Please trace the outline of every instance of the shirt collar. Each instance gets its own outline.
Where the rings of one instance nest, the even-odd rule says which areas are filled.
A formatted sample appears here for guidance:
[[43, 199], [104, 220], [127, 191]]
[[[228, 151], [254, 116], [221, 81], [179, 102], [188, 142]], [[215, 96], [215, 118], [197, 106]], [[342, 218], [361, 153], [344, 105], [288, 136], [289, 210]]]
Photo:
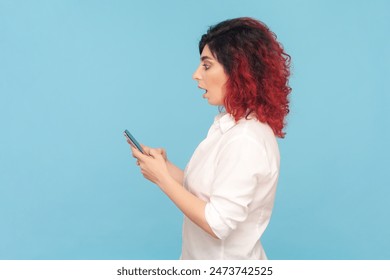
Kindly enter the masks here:
[[214, 123], [218, 129], [219, 128], [221, 130], [222, 134], [226, 132], [237, 124], [234, 118], [231, 114], [224, 112], [225, 113], [221, 113], [216, 116], [215, 119]]

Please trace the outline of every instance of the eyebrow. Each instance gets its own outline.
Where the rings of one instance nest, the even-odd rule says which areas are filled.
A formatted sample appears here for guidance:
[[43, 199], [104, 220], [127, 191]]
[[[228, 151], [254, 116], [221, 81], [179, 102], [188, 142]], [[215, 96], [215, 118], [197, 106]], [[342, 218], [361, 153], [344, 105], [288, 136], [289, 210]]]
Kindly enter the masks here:
[[206, 59], [210, 60], [214, 60], [210, 57], [208, 56], [201, 56], [201, 61], [208, 60]]

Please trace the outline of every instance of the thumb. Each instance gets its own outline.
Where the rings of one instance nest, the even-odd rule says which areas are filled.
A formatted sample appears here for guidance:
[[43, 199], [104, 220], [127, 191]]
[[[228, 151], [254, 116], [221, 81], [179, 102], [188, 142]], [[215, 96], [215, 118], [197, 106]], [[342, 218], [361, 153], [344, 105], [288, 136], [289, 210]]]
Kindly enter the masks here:
[[161, 157], [162, 159], [162, 156], [160, 152], [158, 150], [154, 149], [150, 149], [149, 152], [150, 155], [154, 158], [159, 158]]
[[142, 153], [136, 148], [131, 145], [130, 144], [131, 151], [132, 149], [133, 157], [134, 157], [142, 161], [144, 161], [147, 156]]
[[141, 146], [144, 152], [148, 155], [150, 154], [150, 150], [151, 148], [140, 143]]

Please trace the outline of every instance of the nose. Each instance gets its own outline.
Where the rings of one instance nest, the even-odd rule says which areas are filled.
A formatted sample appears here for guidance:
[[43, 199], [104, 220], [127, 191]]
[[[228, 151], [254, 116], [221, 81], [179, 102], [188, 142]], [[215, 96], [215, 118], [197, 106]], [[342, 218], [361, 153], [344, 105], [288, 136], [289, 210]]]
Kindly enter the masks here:
[[192, 76], [193, 79], [199, 81], [201, 79], [200, 72], [200, 66], [201, 68], [200, 64], [199, 66], [195, 71]]

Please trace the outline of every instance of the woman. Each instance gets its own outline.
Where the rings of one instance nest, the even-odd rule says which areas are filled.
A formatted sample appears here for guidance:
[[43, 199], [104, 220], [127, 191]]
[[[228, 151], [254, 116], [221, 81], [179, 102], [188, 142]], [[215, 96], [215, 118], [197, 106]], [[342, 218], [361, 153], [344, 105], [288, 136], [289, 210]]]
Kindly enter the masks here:
[[198, 83], [198, 87], [206, 91], [203, 95], [211, 105], [224, 107], [225, 111], [217, 116], [204, 141], [198, 146], [184, 172], [169, 161], [164, 150], [143, 146], [148, 156], [135, 149], [131, 148], [144, 177], [159, 186], [184, 214], [182, 255], [180, 259], [267, 259], [259, 239], [269, 222], [273, 206], [279, 171], [279, 154], [276, 137], [284, 137], [283, 129], [289, 109], [288, 95], [291, 90], [288, 84], [290, 58], [276, 40], [276, 36], [262, 23], [252, 18], [237, 18], [224, 21], [212, 27], [202, 37], [199, 44], [200, 64], [192, 76]]

